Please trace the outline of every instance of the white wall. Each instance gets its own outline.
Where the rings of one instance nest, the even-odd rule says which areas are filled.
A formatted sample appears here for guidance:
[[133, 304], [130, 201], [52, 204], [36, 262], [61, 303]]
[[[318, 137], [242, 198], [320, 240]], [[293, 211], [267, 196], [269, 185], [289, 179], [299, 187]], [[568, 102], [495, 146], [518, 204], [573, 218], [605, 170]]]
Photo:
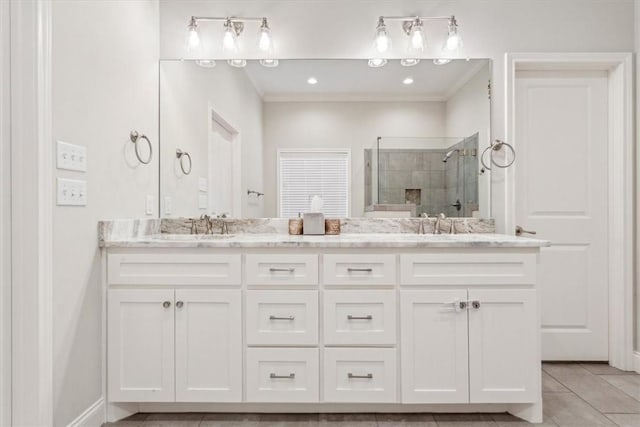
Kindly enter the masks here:
[[54, 349], [54, 426], [65, 426], [102, 396], [102, 298], [100, 262], [97, 238], [97, 220], [113, 218], [145, 217], [145, 195], [158, 193], [158, 157], [149, 165], [130, 167], [125, 160], [124, 149], [130, 149], [129, 132], [135, 129], [150, 136], [157, 154], [158, 127], [158, 0], [139, 0], [122, 2], [57, 0], [53, 2], [52, 33], [53, 139], [87, 146], [88, 170], [86, 174], [55, 170], [57, 177], [70, 177], [88, 180], [88, 205], [84, 207], [54, 207], [53, 343]]
[[10, 189], [11, 185], [10, 164], [11, 145], [9, 124], [10, 120], [10, 67], [9, 63], [10, 45], [10, 2], [0, 2], [0, 237], [0, 397], [0, 425], [10, 425], [11, 415], [11, 380], [11, 272], [11, 227], [10, 216], [11, 206]]
[[[203, 68], [190, 61], [162, 61], [160, 79], [161, 89], [161, 105], [160, 114], [162, 142], [162, 164], [161, 187], [163, 202], [166, 195], [172, 197], [172, 215], [166, 215], [163, 209], [162, 216], [185, 217], [197, 216], [208, 211], [198, 209], [198, 177], [208, 177], [208, 143], [211, 118], [208, 112], [209, 104], [227, 121], [240, 131], [242, 151], [242, 190], [242, 217], [259, 217], [263, 215], [262, 198], [248, 197], [245, 191], [249, 188], [262, 191], [263, 150], [262, 123], [262, 101], [244, 70], [230, 67], [223, 63], [211, 69]], [[177, 148], [190, 152], [193, 162], [192, 174], [186, 176], [179, 171], [175, 153]]]
[[264, 152], [265, 214], [269, 217], [277, 217], [277, 148], [351, 148], [351, 216], [358, 217], [364, 215], [364, 148], [374, 148], [377, 136], [390, 137], [442, 137], [445, 131], [445, 104], [441, 102], [275, 102], [264, 104]]
[[[638, 170], [640, 167], [640, 150], [638, 147], [640, 140], [640, 0], [635, 0], [635, 20], [634, 49], [636, 56], [635, 67], [636, 65], [636, 101], [635, 105], [636, 111], [636, 220], [635, 224], [636, 228], [636, 260], [640, 253], [640, 201], [637, 196], [640, 189], [640, 174]], [[636, 263], [636, 285], [634, 289], [635, 294], [636, 332], [635, 350], [639, 350], [640, 346], [640, 263]]]
[[[465, 43], [464, 56], [493, 59], [493, 110], [492, 121], [494, 138], [504, 139], [504, 53], [510, 52], [555, 51], [633, 51], [634, 0], [501, 0], [481, 1], [459, 0], [412, 0], [408, 1], [374, 0], [349, 0], [345, 1], [319, 0], [298, 1], [276, 0], [266, 2], [250, 1], [230, 1], [166, 0], [161, 3], [160, 26], [161, 58], [190, 57], [184, 50], [185, 30], [190, 15], [235, 15], [268, 16], [277, 44], [275, 56], [282, 58], [367, 58], [373, 56], [372, 37], [378, 15], [424, 14], [429, 16], [456, 14]], [[505, 211], [505, 192], [500, 171], [494, 174], [492, 211], [501, 232], [505, 217], [514, 213]], [[425, 57], [438, 56], [446, 28], [444, 24], [428, 25], [427, 34], [432, 41], [424, 53]], [[195, 55], [217, 57], [221, 55], [219, 41], [221, 30], [218, 24], [202, 24], [202, 40], [216, 36], [216, 44]], [[242, 54], [249, 59], [261, 56], [246, 36]], [[394, 50], [392, 57], [401, 57], [403, 52]], [[253, 34], [254, 30], [248, 27], [245, 34]], [[401, 33], [396, 27], [394, 34]], [[404, 45], [397, 41], [396, 47]]]
[[[461, 136], [470, 136], [478, 132], [479, 136], [478, 142], [479, 150], [478, 156], [480, 156], [485, 147], [489, 146], [490, 128], [489, 118], [490, 114], [490, 102], [488, 98], [488, 81], [490, 77], [490, 64], [487, 64], [480, 70], [446, 102], [446, 136], [450, 137]], [[489, 181], [491, 175], [488, 171], [478, 177], [479, 186], [480, 216], [489, 217], [488, 201], [490, 196]]]

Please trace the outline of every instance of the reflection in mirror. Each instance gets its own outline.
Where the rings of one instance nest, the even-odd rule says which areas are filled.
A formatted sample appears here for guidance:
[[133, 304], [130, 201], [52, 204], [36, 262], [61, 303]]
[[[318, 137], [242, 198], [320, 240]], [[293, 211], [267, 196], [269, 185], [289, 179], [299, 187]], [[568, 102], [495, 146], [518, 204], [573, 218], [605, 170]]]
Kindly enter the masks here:
[[[277, 68], [262, 67], [257, 61], [249, 61], [245, 68], [230, 67], [225, 61], [160, 61], [160, 124], [161, 152], [160, 195], [162, 216], [192, 217], [204, 214], [240, 217], [291, 217], [309, 211], [313, 199], [321, 198], [326, 216], [358, 216], [389, 217], [445, 214], [450, 217], [467, 216], [489, 217], [490, 176], [479, 165], [478, 155], [490, 141], [490, 102], [487, 88], [491, 73], [489, 60], [453, 60], [443, 66], [426, 59], [411, 68], [391, 60], [382, 68], [369, 67], [366, 60], [281, 60]], [[191, 154], [190, 174], [183, 173], [176, 149]]]

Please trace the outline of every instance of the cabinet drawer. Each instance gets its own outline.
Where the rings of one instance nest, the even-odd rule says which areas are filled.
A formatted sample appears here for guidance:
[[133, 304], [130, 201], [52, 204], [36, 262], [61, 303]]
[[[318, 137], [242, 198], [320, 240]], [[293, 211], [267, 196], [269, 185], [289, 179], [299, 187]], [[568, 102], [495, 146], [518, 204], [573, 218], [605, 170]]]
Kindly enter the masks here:
[[394, 290], [357, 291], [337, 290], [337, 291], [324, 291], [324, 339], [326, 345], [396, 345], [396, 294]]
[[317, 255], [284, 254], [271, 255], [273, 254], [258, 254], [254, 255], [246, 255], [246, 280], [248, 285], [305, 285], [309, 286], [318, 284], [318, 259]]
[[108, 254], [108, 283], [114, 285], [140, 284], [161, 285], [241, 285], [241, 254], [230, 255], [218, 254], [117, 254]]
[[401, 281], [402, 285], [519, 285], [535, 285], [536, 277], [535, 271], [536, 265], [536, 255], [519, 253], [457, 253], [407, 254], [400, 257]]
[[262, 348], [248, 348], [247, 353], [246, 384], [246, 396], [248, 402], [317, 402], [319, 398], [319, 356], [318, 349], [284, 349]]
[[248, 345], [318, 345], [318, 291], [295, 291], [246, 291], [246, 333]]
[[396, 349], [376, 349], [330, 348], [324, 350], [324, 400], [328, 402], [396, 402]]
[[324, 283], [328, 285], [394, 285], [396, 282], [396, 259], [395, 255], [370, 254], [361, 255], [357, 254], [350, 254], [346, 255], [323, 255], [323, 263]]

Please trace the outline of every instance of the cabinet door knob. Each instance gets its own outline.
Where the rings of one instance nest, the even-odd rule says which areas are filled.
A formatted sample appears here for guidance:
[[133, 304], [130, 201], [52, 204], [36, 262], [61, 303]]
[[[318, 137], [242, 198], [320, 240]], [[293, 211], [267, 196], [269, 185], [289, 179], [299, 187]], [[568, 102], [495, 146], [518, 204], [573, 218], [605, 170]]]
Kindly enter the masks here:
[[169, 308], [171, 306], [171, 302], [169, 301], [164, 301], [163, 304], [162, 304], [164, 308]]
[[182, 301], [177, 301], [176, 303], [176, 307], [178, 308], [182, 308], [184, 304], [184, 302]]
[[474, 309], [479, 309], [481, 305], [480, 301], [474, 300], [471, 304]]

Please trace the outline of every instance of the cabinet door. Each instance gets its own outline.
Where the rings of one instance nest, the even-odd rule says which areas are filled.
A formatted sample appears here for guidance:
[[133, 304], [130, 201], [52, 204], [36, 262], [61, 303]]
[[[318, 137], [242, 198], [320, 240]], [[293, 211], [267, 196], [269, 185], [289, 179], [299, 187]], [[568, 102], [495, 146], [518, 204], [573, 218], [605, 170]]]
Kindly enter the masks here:
[[174, 401], [174, 290], [144, 290], [109, 290], [108, 295], [108, 390], [109, 400], [115, 402], [165, 402]]
[[468, 349], [467, 310], [459, 307], [459, 303], [467, 300], [467, 290], [439, 290], [409, 291], [401, 290], [401, 353], [402, 403], [468, 403]]
[[241, 290], [176, 290], [176, 402], [239, 402], [242, 398], [242, 345]]
[[[469, 335], [470, 399], [471, 403], [508, 403], [535, 402], [538, 395], [540, 374], [539, 351], [539, 332], [536, 305], [536, 290], [476, 290], [470, 289], [469, 294], [470, 305], [469, 310]], [[472, 301], [476, 301], [480, 304], [474, 306]]]

